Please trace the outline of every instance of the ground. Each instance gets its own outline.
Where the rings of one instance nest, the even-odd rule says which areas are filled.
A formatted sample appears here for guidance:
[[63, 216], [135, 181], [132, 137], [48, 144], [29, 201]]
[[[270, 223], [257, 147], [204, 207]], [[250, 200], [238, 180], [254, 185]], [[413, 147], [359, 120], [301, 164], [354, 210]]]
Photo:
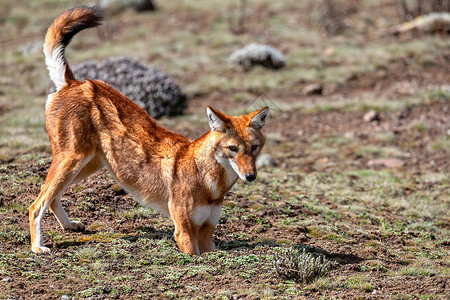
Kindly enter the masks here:
[[[450, 112], [450, 40], [445, 33], [428, 34], [415, 32], [392, 37], [389, 29], [401, 22], [395, 1], [340, 1], [346, 28], [340, 35], [328, 36], [319, 22], [324, 9], [315, 1], [248, 1], [243, 29], [239, 30], [240, 1], [158, 1], [158, 11], [138, 14], [131, 9], [107, 13], [104, 27], [80, 33], [66, 51], [71, 65], [87, 60], [126, 55], [158, 67], [175, 78], [190, 99], [184, 116], [159, 119], [162, 124], [191, 138], [197, 138], [207, 131], [206, 105], [236, 115], [267, 105], [272, 109], [264, 130], [267, 140], [264, 152], [272, 155], [277, 165], [260, 168], [256, 182], [249, 184], [239, 181], [227, 195], [215, 237], [218, 250], [198, 257], [182, 254], [174, 243], [172, 222], [157, 213], [138, 204], [117, 185], [106, 172], [100, 172], [72, 187], [63, 196], [63, 204], [71, 218], [82, 221], [88, 229], [83, 232], [66, 232], [60, 229], [53, 215], [48, 212], [42, 223], [46, 242], [52, 251], [48, 254], [31, 253], [28, 223], [28, 207], [36, 198], [52, 159], [45, 127], [44, 108], [49, 82], [40, 48], [47, 28], [57, 15], [75, 4], [68, 1], [41, 0], [32, 2], [3, 0], [0, 16], [0, 210], [2, 215], [0, 233], [0, 298], [25, 299], [54, 299], [65, 295], [78, 298], [234, 298], [383, 299], [449, 299], [450, 212]], [[324, 255], [333, 265], [326, 276], [304, 283], [282, 278], [273, 270], [274, 253], [285, 247], [293, 247]], [[286, 56], [287, 67], [276, 71], [256, 67], [249, 71], [227, 65], [228, 55], [251, 42], [271, 44]], [[305, 95], [302, 88], [310, 84], [322, 84], [323, 94]], [[378, 117], [366, 122], [363, 115], [373, 109]], [[379, 163], [380, 158], [388, 159], [387, 166]]]

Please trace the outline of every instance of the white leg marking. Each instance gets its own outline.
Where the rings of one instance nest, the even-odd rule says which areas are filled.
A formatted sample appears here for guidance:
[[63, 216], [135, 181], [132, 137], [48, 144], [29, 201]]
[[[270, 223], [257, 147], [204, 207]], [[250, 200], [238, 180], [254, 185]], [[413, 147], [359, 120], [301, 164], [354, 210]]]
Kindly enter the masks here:
[[194, 208], [190, 214], [190, 218], [192, 222], [198, 226], [202, 225], [207, 221], [211, 214], [211, 205], [199, 205]]
[[211, 212], [209, 217], [207, 220], [211, 225], [216, 226], [219, 220], [222, 207], [222, 205], [212, 205], [211, 208]]
[[69, 218], [62, 205], [59, 197], [58, 197], [53, 201], [56, 201], [56, 205], [53, 209], [53, 213], [54, 213], [59, 223], [63, 229], [80, 230], [84, 229], [84, 225], [81, 223], [77, 221], [71, 221]]
[[207, 221], [212, 225], [214, 226], [218, 223], [220, 216], [222, 205], [202, 205], [194, 208], [190, 215], [190, 217], [191, 221], [195, 223], [198, 227], [202, 225]]
[[42, 219], [44, 215], [50, 204], [50, 203], [47, 204], [41, 207], [39, 214], [36, 218], [34, 222], [35, 222], [35, 238], [36, 236], [35, 242], [33, 246], [39, 248], [44, 252], [50, 251], [50, 249], [44, 246], [44, 240], [42, 231], [41, 226]]
[[58, 221], [63, 229], [70, 227], [71, 222], [68, 216], [63, 208], [60, 200], [59, 197], [54, 200], [55, 202], [56, 200], [56, 206], [53, 207], [53, 212], [55, 215]]

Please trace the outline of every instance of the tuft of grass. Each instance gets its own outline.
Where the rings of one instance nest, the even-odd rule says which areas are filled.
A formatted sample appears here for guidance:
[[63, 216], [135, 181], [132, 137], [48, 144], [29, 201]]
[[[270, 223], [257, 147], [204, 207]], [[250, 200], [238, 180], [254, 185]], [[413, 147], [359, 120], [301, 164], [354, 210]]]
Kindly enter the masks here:
[[273, 256], [273, 265], [276, 272], [282, 278], [299, 282], [311, 282], [315, 279], [326, 275], [331, 267], [331, 263], [327, 260], [324, 255], [313, 253], [307, 253], [304, 248], [301, 252], [294, 248], [282, 248], [280, 252], [275, 252]]
[[139, 207], [127, 210], [122, 211], [120, 214], [125, 218], [141, 218], [141, 217], [145, 218], [153, 216], [157, 214], [154, 210], [147, 208], [148, 207], [139, 206]]
[[405, 276], [410, 276], [427, 277], [431, 277], [437, 274], [436, 270], [433, 270], [432, 268], [413, 265], [411, 266], [406, 266], [397, 271], [397, 274]]
[[83, 259], [92, 259], [97, 258], [100, 254], [100, 253], [96, 248], [92, 247], [85, 247], [77, 250], [75, 254], [78, 258]]
[[450, 136], [449, 134], [445, 134], [436, 138], [433, 142], [428, 145], [429, 150], [432, 151], [438, 151], [449, 152], [450, 150]]
[[360, 271], [363, 272], [386, 272], [389, 270], [381, 261], [375, 260], [371, 260], [373, 261], [367, 261], [363, 263], [358, 266]]
[[428, 98], [435, 100], [441, 100], [439, 99], [446, 100], [450, 100], [450, 91], [449, 89], [439, 88], [428, 93], [426, 96], [428, 96]]
[[0, 241], [10, 243], [16, 245], [29, 245], [30, 243], [30, 236], [28, 231], [21, 230], [16, 227], [18, 226], [7, 226], [4, 230], [0, 231]]
[[421, 121], [416, 121], [414, 122], [413, 122], [411, 126], [419, 132], [422, 133], [426, 131], [427, 129], [427, 125]]
[[351, 289], [356, 289], [367, 292], [371, 292], [373, 291], [373, 287], [370, 282], [368, 282], [368, 275], [358, 274], [357, 275], [351, 276], [346, 282], [346, 286]]

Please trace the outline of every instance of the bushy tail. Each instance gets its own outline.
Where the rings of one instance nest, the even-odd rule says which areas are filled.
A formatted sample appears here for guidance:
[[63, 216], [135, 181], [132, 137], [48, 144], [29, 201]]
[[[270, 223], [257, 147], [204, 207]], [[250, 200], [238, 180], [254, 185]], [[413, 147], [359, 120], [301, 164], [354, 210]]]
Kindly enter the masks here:
[[73, 36], [82, 30], [93, 27], [98, 26], [103, 18], [103, 13], [98, 8], [94, 7], [80, 6], [81, 7], [76, 7], [62, 13], [53, 23], [49, 28], [46, 35], [44, 45], [44, 52], [46, 64], [49, 71], [50, 78], [54, 83], [58, 92], [63, 86], [75, 79], [65, 57], [65, 48], [70, 42]]

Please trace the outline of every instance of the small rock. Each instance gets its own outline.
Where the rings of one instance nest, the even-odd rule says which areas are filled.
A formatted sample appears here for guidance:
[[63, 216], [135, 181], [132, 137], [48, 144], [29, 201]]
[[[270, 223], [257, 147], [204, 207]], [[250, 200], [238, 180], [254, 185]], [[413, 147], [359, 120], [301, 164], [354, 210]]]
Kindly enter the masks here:
[[138, 0], [140, 1], [135, 1], [134, 8], [137, 11], [154, 11], [156, 8], [152, 0]]
[[402, 33], [410, 31], [414, 31], [428, 33], [448, 33], [450, 29], [450, 12], [432, 12], [432, 13], [421, 15], [414, 19], [408, 22], [403, 23], [391, 29], [391, 32], [396, 35]]
[[322, 95], [323, 93], [323, 86], [320, 84], [309, 84], [304, 87], [302, 92], [303, 92], [304, 95]]
[[333, 47], [329, 47], [331, 48], [327, 48], [324, 53], [326, 56], [330, 56], [335, 54], [336, 53], [336, 49]]
[[322, 157], [324, 158], [317, 159], [316, 162], [316, 163], [323, 164], [328, 162], [330, 160], [326, 157]]
[[152, 0], [98, 0], [97, 5], [104, 10], [113, 13], [119, 13], [124, 10], [128, 8], [132, 8], [137, 11], [154, 11], [156, 8]]
[[10, 277], [6, 277], [1, 280], [4, 282], [12, 282], [13, 280], [14, 279]]
[[374, 159], [367, 162], [367, 164], [369, 167], [376, 166], [383, 166], [389, 168], [402, 168], [404, 165], [404, 161], [394, 158], [381, 158], [377, 159]]
[[281, 52], [273, 47], [266, 45], [253, 43], [243, 48], [238, 50], [237, 50], [231, 54], [228, 60], [230, 65], [239, 65], [243, 66], [245, 70], [249, 70], [256, 65], [260, 65], [267, 68], [274, 69], [278, 69], [283, 68], [286, 64], [285, 59]]
[[256, 167], [258, 168], [262, 168], [267, 167], [276, 166], [276, 163], [272, 156], [269, 154], [263, 154], [259, 156], [256, 161]]
[[355, 134], [352, 132], [345, 132], [344, 135], [344, 137], [348, 139], [352, 139], [355, 138]]
[[71, 298], [70, 297], [66, 295], [62, 295], [61, 298], [61, 300], [70, 300]]
[[378, 113], [374, 110], [370, 110], [364, 115], [363, 120], [366, 122], [379, 121], [380, 119]]

